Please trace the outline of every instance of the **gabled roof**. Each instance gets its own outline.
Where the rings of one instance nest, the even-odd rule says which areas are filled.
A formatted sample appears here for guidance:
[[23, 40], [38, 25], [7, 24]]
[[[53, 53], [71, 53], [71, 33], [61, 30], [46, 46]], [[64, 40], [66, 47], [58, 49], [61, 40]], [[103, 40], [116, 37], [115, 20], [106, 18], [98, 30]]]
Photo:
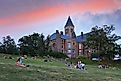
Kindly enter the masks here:
[[[54, 33], [50, 36], [50, 40], [55, 40], [57, 38], [57, 34], [55, 33]], [[67, 39], [71, 38], [70, 37], [66, 35], [61, 35], [61, 38], [66, 40]]]
[[55, 40], [56, 38], [56, 33], [52, 33], [54, 34], [50, 35], [50, 40]]
[[70, 26], [74, 27], [74, 26], [70, 17], [71, 16], [69, 16], [67, 21], [65, 27]]
[[76, 41], [79, 43], [86, 41], [86, 40], [89, 35], [89, 33], [88, 33], [81, 35], [77, 36]]
[[[85, 34], [82, 35], [84, 36], [80, 35], [76, 37], [76, 42], [80, 43], [86, 41], [86, 40], [89, 35], [89, 33], [87, 33]], [[52, 33], [54, 34], [50, 35], [50, 40], [56, 40], [57, 36], [57, 33]], [[69, 39], [70, 39], [70, 37], [66, 35], [61, 35], [61, 38], [66, 40]]]

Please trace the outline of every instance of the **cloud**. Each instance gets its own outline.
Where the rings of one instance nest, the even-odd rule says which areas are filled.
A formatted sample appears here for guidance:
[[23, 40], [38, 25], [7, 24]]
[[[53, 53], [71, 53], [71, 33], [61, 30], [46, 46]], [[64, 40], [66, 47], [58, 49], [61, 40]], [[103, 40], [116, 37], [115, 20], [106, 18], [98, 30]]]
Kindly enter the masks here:
[[121, 3], [121, 0], [114, 0], [114, 2], [119, 3]]
[[96, 13], [96, 14], [89, 12], [86, 13], [77, 17], [76, 16], [76, 20], [78, 20], [79, 25], [86, 28], [85, 29], [87, 28], [85, 27], [91, 28], [93, 26], [97, 26], [95, 25], [101, 26], [106, 24], [107, 25], [114, 25], [116, 29], [115, 32], [116, 33], [119, 35], [120, 35], [121, 25], [120, 21], [121, 23], [121, 9], [118, 9], [114, 10], [112, 12], [102, 13]]
[[66, 6], [70, 4], [77, 3], [81, 3], [87, 1], [85, 0], [86, 1], [82, 0], [0, 0], [0, 18], [9, 17], [7, 16], [16, 15], [18, 13], [22, 13], [27, 11], [31, 11], [37, 9], [41, 9], [45, 7], [51, 7], [61, 5], [66, 5]]
[[[57, 23], [62, 23], [65, 21], [64, 19], [60, 22], [59, 21], [60, 18], [64, 18], [68, 16], [73, 16], [76, 14], [75, 18], [72, 17], [72, 21], [73, 20], [75, 25], [78, 27], [77, 30], [79, 32], [84, 30], [85, 31], [90, 30], [91, 27], [96, 25], [101, 26], [104, 24], [114, 24], [116, 28], [116, 33], [120, 34], [121, 26], [120, 20], [121, 22], [121, 5], [119, 4], [121, 0], [120, 1], [118, 0], [0, 0], [0, 33], [5, 34], [5, 31], [7, 31], [10, 33], [15, 31], [19, 33], [21, 32], [20, 29], [28, 27], [29, 29], [27, 29], [29, 30], [23, 29], [26, 34], [28, 30], [29, 31], [30, 31], [30, 26], [32, 24], [33, 28], [31, 31], [35, 30], [34, 26], [37, 25], [34, 23], [39, 23], [38, 27], [44, 28], [40, 31], [46, 30], [46, 25], [45, 27], [40, 24], [48, 24], [46, 23], [48, 22], [52, 23], [52, 19], [55, 20], [57, 20], [51, 25], [47, 26], [49, 30], [49, 28], [52, 29], [51, 27], [55, 26], [56, 22]], [[51, 33], [52, 31], [47, 31]], [[29, 25], [29, 26], [26, 26], [26, 24]], [[81, 13], [82, 14], [77, 14], [79, 13]], [[89, 13], [84, 13], [87, 12]], [[7, 30], [10, 29], [12, 30]], [[114, 10], [115, 9], [117, 10]], [[111, 11], [113, 12], [110, 12]], [[43, 22], [44, 20], [44, 23]], [[79, 28], [80, 27], [82, 28]]]
[[[110, 12], [100, 13], [87, 12], [83, 14], [78, 14], [74, 15], [73, 21], [74, 21], [76, 28], [78, 35], [83, 31], [84, 33], [89, 32], [90, 32], [92, 27], [97, 26], [95, 25], [102, 27], [100, 26], [107, 25], [114, 25], [115, 29], [116, 30], [112, 32], [120, 36], [121, 36], [121, 9], [117, 9]], [[121, 40], [118, 40], [117, 43], [120, 44], [121, 44]]]
[[87, 10], [91, 11], [91, 10], [95, 11], [100, 10], [106, 10], [114, 8], [118, 7], [117, 6], [117, 4], [115, 4], [114, 0], [97, 0], [99, 1], [95, 0], [0, 0], [0, 18], [3, 18], [15, 15], [18, 13], [24, 13], [22, 12], [32, 11], [36, 9], [43, 9], [45, 7], [49, 7], [49, 8], [51, 7], [61, 5], [66, 7], [64, 8], [68, 8], [68, 10], [70, 9], [71, 11], [72, 7], [70, 6], [74, 6], [76, 10], [77, 9], [79, 10], [80, 8], [84, 10], [84, 9]]

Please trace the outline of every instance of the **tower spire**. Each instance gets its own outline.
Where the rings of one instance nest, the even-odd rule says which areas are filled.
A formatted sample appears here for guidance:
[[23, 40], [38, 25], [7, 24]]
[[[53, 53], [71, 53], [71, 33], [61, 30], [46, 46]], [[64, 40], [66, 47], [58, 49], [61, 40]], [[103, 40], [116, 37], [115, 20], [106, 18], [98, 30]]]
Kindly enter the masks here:
[[70, 17], [71, 16], [69, 16], [67, 21], [65, 27], [70, 26], [74, 27], [74, 26]]

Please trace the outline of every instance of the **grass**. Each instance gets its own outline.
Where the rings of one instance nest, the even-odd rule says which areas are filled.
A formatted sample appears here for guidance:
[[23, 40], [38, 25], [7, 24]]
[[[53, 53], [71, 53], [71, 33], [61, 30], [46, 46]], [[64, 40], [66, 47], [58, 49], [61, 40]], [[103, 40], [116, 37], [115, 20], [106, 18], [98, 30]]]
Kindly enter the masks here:
[[69, 69], [71, 68], [66, 67], [64, 63], [58, 60], [55, 60], [51, 62], [44, 62], [43, 59], [38, 59], [34, 60], [30, 58], [26, 59], [25, 62], [31, 66], [26, 68], [16, 67], [15, 65], [16, 56], [14, 56], [15, 59], [4, 59], [3, 56], [0, 55], [0, 81], [121, 81], [121, 68], [113, 67], [106, 69], [100, 69], [95, 65], [86, 65], [87, 69], [88, 70]]

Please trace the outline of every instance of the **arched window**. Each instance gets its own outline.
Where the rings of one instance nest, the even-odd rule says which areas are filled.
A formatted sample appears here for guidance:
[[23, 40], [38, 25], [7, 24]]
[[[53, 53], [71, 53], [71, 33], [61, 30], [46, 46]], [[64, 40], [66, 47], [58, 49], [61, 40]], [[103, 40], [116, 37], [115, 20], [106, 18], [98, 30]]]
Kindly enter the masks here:
[[56, 44], [54, 42], [53, 45], [54, 49], [56, 46]]
[[65, 31], [66, 35], [69, 31], [69, 29], [66, 29]]
[[71, 29], [71, 32], [73, 32], [73, 29]]

